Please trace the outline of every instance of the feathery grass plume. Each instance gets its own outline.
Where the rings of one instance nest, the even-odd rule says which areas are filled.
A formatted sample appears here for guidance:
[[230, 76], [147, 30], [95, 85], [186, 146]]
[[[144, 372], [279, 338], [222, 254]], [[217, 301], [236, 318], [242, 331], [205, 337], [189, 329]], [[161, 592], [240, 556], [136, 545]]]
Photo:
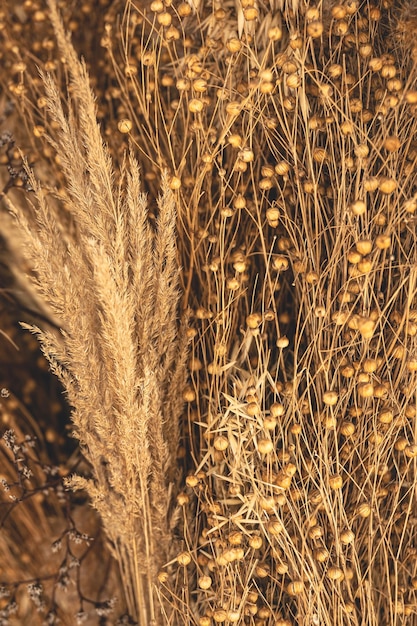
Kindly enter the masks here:
[[74, 432], [92, 469], [92, 480], [74, 475], [68, 482], [69, 488], [85, 488], [101, 517], [120, 567], [130, 613], [144, 625], [158, 619], [159, 608], [155, 605], [154, 586], [156, 574], [172, 550], [171, 519], [179, 430], [182, 390], [185, 380], [186, 341], [177, 328], [177, 308], [179, 296], [175, 230], [176, 208], [167, 180], [163, 178], [155, 230], [148, 223], [146, 196], [140, 192], [138, 164], [131, 152], [122, 167], [119, 186], [115, 184], [111, 158], [101, 136], [85, 64], [79, 61], [62, 27], [55, 2], [51, 0], [49, 7], [61, 52], [67, 62], [73, 99], [66, 115], [56, 83], [50, 76], [43, 75], [49, 114], [58, 129], [50, 142], [56, 149], [67, 184], [65, 201], [71, 213], [75, 229], [73, 237], [63, 237], [46, 195], [32, 173], [28, 173], [36, 196], [33, 209], [37, 224], [34, 229], [17, 205], [12, 207], [26, 236], [27, 248], [36, 272], [37, 286], [62, 323], [60, 336], [32, 327], [53, 370], [62, 381], [73, 409]]

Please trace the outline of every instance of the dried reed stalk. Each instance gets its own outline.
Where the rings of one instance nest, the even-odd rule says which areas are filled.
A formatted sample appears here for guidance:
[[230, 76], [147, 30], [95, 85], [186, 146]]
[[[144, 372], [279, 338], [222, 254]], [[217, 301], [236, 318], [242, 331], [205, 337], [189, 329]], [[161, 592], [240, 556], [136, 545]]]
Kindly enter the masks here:
[[74, 237], [65, 236], [50, 206], [50, 200], [30, 171], [29, 176], [34, 192], [33, 212], [36, 217], [35, 229], [18, 205], [10, 205], [26, 237], [27, 251], [35, 267], [37, 288], [61, 321], [62, 327], [59, 336], [36, 327], [28, 327], [38, 338], [53, 371], [63, 383], [73, 410], [74, 433], [92, 469], [92, 479], [76, 475], [68, 481], [68, 488], [86, 490], [100, 515], [121, 569], [129, 612], [144, 625], [158, 621], [159, 609], [155, 604], [154, 589], [155, 576], [172, 549], [171, 522], [183, 384], [185, 380], [186, 342], [177, 327], [177, 308], [179, 296], [175, 230], [176, 210], [172, 192], [163, 178], [155, 229], [149, 224], [146, 196], [141, 192], [138, 164], [130, 151], [123, 165], [117, 185], [110, 154], [103, 142], [96, 118], [96, 109], [85, 64], [79, 61], [59, 18], [55, 0], [50, 0], [49, 8], [62, 56], [66, 59], [72, 96], [66, 114], [56, 82], [49, 76], [42, 74], [50, 117], [59, 130], [49, 141], [56, 150], [67, 185], [65, 201], [73, 219]]

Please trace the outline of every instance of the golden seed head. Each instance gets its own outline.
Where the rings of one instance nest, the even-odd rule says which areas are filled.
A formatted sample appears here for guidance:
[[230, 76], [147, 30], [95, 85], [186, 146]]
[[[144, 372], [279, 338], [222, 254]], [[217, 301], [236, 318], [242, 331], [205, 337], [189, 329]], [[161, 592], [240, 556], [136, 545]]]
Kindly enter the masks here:
[[288, 269], [289, 265], [289, 258], [283, 255], [275, 255], [273, 258], [272, 264], [274, 269], [280, 271], [284, 271]]
[[259, 439], [258, 442], [258, 451], [262, 454], [267, 454], [271, 453], [274, 448], [274, 446], [273, 442], [269, 439]]
[[325, 562], [329, 557], [330, 556], [328, 551], [324, 548], [318, 548], [314, 550], [313, 555], [315, 559], [319, 562]]
[[309, 529], [308, 534], [309, 538], [313, 540], [318, 539], [322, 537], [324, 533], [323, 529], [320, 525], [316, 525], [314, 526], [313, 526]]
[[347, 10], [345, 6], [340, 4], [333, 7], [331, 12], [333, 19], [337, 20], [341, 20], [345, 18], [347, 14]]
[[177, 495], [177, 504], [180, 506], [184, 506], [188, 504], [190, 499], [188, 494], [182, 492]]
[[379, 184], [379, 189], [382, 193], [387, 195], [393, 193], [397, 187], [397, 183], [394, 179], [386, 177], [384, 177], [380, 179]]
[[268, 39], [271, 41], [280, 41], [282, 38], [283, 33], [281, 28], [278, 26], [273, 27], [269, 28], [268, 33]]
[[176, 176], [172, 176], [170, 179], [169, 184], [170, 189], [173, 190], [178, 190], [181, 186], [181, 180], [180, 178]]
[[242, 46], [242, 43], [240, 39], [234, 37], [229, 39], [226, 43], [226, 48], [232, 53], [237, 53], [241, 50]]
[[232, 147], [237, 148], [241, 148], [242, 144], [242, 140], [243, 141], [241, 136], [237, 134], [233, 134], [228, 137], [228, 142]]
[[376, 236], [375, 242], [376, 246], [380, 249], [382, 250], [389, 249], [391, 246], [391, 237], [388, 235], [381, 235], [383, 234]]
[[263, 542], [262, 537], [258, 536], [259, 535], [255, 535], [251, 537], [250, 536], [249, 543], [248, 541], [250, 547], [255, 550], [257, 550], [261, 548], [263, 544]]
[[329, 484], [332, 489], [337, 490], [343, 487], [343, 479], [341, 475], [339, 474], [334, 474], [329, 477]]
[[188, 106], [188, 110], [192, 113], [196, 114], [202, 112], [204, 107], [204, 103], [202, 99], [201, 99], [194, 98], [189, 101]]
[[252, 162], [254, 159], [254, 155], [253, 151], [249, 148], [243, 148], [238, 154], [238, 158], [244, 162], [247, 163]]
[[257, 8], [253, 7], [248, 7], [244, 9], [243, 14], [246, 21], [253, 21], [259, 18], [259, 12]]
[[186, 478], [186, 485], [191, 488], [195, 488], [200, 482], [200, 479], [195, 475], [188, 475]]
[[233, 203], [234, 208], [240, 210], [245, 208], [247, 203], [245, 197], [241, 194], [239, 194], [234, 198]]
[[218, 608], [214, 610], [213, 615], [213, 620], [217, 623], [223, 623], [227, 618], [227, 611], [222, 608]]
[[172, 16], [169, 12], [165, 11], [163, 12], [158, 14], [157, 17], [157, 21], [160, 25], [164, 27], [168, 27], [171, 26], [172, 20]]
[[307, 283], [311, 284], [315, 284], [319, 281], [319, 277], [318, 273], [313, 271], [310, 271], [306, 273], [305, 278]]
[[132, 129], [132, 123], [130, 119], [125, 118], [118, 121], [118, 131], [124, 134], [130, 133]]
[[251, 329], [257, 329], [260, 325], [262, 322], [262, 316], [260, 313], [256, 312], [247, 316], [246, 321], [246, 325]]
[[279, 337], [276, 342], [276, 346], [279, 348], [284, 349], [289, 346], [289, 341], [288, 337], [284, 335], [284, 336]]
[[284, 528], [281, 522], [277, 519], [271, 519], [267, 524], [267, 530], [269, 534], [274, 536], [278, 535], [282, 532]]
[[417, 456], [417, 444], [408, 444], [404, 450], [405, 455], [409, 458], [416, 458]]
[[188, 2], [181, 2], [177, 9], [177, 10], [179, 17], [188, 17], [192, 12], [192, 8]]
[[166, 583], [169, 577], [168, 573], [165, 571], [160, 571], [157, 576], [158, 580], [161, 583]]
[[212, 583], [212, 578], [209, 576], [201, 576], [198, 580], [198, 585], [201, 589], [206, 590], [207, 590], [211, 587]]
[[332, 390], [327, 390], [323, 395], [322, 399], [324, 404], [328, 406], [334, 406], [337, 404], [339, 396], [337, 392]]
[[301, 580], [297, 580], [290, 582], [287, 586], [287, 592], [291, 595], [300, 595], [304, 590], [304, 582]]
[[371, 252], [373, 247], [373, 243], [371, 240], [367, 239], [363, 239], [356, 242], [356, 248], [358, 252], [362, 255], [366, 255], [370, 253]]
[[341, 568], [333, 566], [328, 569], [326, 573], [328, 578], [332, 580], [339, 580], [339, 581], [343, 580], [344, 576], [343, 571]]
[[322, 163], [328, 158], [328, 154], [324, 148], [315, 148], [313, 151], [313, 158], [316, 162], [321, 163]]
[[305, 18], [308, 21], [314, 21], [320, 18], [320, 10], [317, 6], [313, 5], [306, 9]]
[[185, 567], [191, 563], [191, 556], [189, 552], [181, 552], [177, 557], [177, 562], [181, 565]]
[[362, 200], [358, 200], [356, 201], [350, 205], [350, 209], [352, 213], [356, 216], [359, 216], [365, 214], [366, 210], [366, 203]]
[[228, 539], [229, 543], [233, 546], [237, 546], [241, 544], [243, 540], [243, 533], [240, 531], [233, 531], [233, 532], [229, 534]]
[[225, 451], [228, 447], [229, 443], [228, 438], [222, 435], [218, 435], [214, 440], [213, 445], [216, 450], [221, 451]]
[[350, 529], [345, 529], [341, 531], [340, 536], [340, 540], [343, 544], [347, 545], [353, 543], [353, 542], [355, 538], [355, 533]]
[[232, 623], [235, 623], [239, 621], [241, 616], [240, 612], [237, 610], [229, 610], [227, 613], [227, 620]]
[[391, 135], [386, 138], [383, 145], [385, 149], [389, 152], [396, 152], [401, 147], [401, 143], [400, 139], [396, 136], [395, 135]]
[[366, 518], [370, 516], [372, 510], [370, 505], [366, 502], [364, 502], [357, 506], [356, 511], [359, 516], [363, 518]]

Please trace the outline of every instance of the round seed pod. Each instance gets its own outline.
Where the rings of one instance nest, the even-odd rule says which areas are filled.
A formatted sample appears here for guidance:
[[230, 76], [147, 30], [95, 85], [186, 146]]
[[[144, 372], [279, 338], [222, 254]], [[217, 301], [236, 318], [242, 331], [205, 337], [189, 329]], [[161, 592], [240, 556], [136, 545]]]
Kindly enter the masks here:
[[285, 82], [286, 84], [289, 89], [294, 89], [298, 88], [301, 84], [301, 78], [298, 74], [294, 73], [290, 74], [286, 77]]
[[369, 153], [369, 147], [365, 144], [367, 143], [359, 143], [355, 148], [354, 150], [355, 154], [358, 158], [359, 159], [366, 159]]
[[181, 565], [185, 567], [191, 563], [191, 555], [188, 553], [190, 552], [181, 552], [177, 557], [177, 562]]
[[171, 176], [169, 183], [169, 188], [175, 191], [181, 187], [181, 179], [176, 176]]
[[379, 184], [379, 189], [383, 194], [388, 195], [392, 193], [396, 190], [397, 186], [397, 182], [394, 179], [386, 177], [384, 177], [380, 179]]
[[329, 553], [326, 548], [321, 547], [314, 550], [313, 555], [316, 561], [320, 562], [324, 562], [330, 557]]
[[332, 489], [337, 490], [343, 487], [343, 479], [341, 475], [339, 474], [334, 474], [329, 477], [329, 484]]
[[340, 581], [344, 579], [344, 574], [342, 569], [338, 567], [334, 566], [332, 566], [327, 570], [326, 574], [329, 579], [337, 581], [338, 580]]
[[377, 370], [378, 364], [377, 360], [372, 358], [367, 358], [363, 363], [363, 368], [364, 372], [370, 373], [374, 373]]
[[284, 271], [288, 269], [289, 265], [289, 261], [287, 257], [283, 255], [278, 255], [273, 256], [272, 266], [273, 264], [274, 269], [280, 271]]
[[171, 26], [172, 20], [172, 16], [169, 12], [165, 11], [163, 12], [158, 14], [157, 17], [157, 21], [160, 25], [164, 27], [168, 27]]
[[394, 445], [394, 448], [398, 451], [404, 451], [409, 444], [408, 440], [404, 437], [399, 437], [396, 441]]
[[118, 123], [118, 131], [124, 134], [127, 134], [131, 132], [133, 125], [131, 120], [126, 118], [122, 118]]
[[357, 390], [359, 396], [363, 398], [369, 398], [373, 396], [374, 392], [374, 387], [372, 383], [362, 383], [358, 385]]
[[237, 610], [229, 610], [227, 613], [227, 620], [232, 623], [235, 623], [239, 621], [241, 617], [241, 615], [239, 611]]
[[340, 541], [345, 545], [352, 544], [355, 538], [355, 534], [352, 530], [348, 529], [345, 529], [341, 531], [340, 536]]
[[270, 407], [270, 414], [274, 417], [279, 417], [283, 415], [285, 411], [285, 409], [283, 405], [279, 403], [273, 403]]
[[359, 317], [357, 325], [360, 333], [364, 339], [370, 339], [373, 335], [376, 326], [375, 321], [370, 318]]
[[368, 255], [372, 250], [373, 246], [373, 242], [367, 239], [363, 239], [356, 242], [356, 250], [362, 255]]
[[334, 406], [337, 404], [339, 396], [337, 392], [335, 391], [329, 390], [324, 393], [322, 399], [324, 404], [328, 406]]
[[290, 582], [287, 586], [287, 592], [291, 595], [299, 595], [304, 592], [304, 582], [301, 580], [297, 580]]
[[322, 22], [318, 20], [314, 20], [307, 24], [307, 35], [313, 38], [317, 38], [321, 37], [323, 33], [324, 27]]
[[222, 623], [226, 621], [227, 617], [227, 611], [222, 608], [218, 608], [214, 610], [213, 615], [213, 620], [217, 623]]
[[387, 137], [384, 141], [384, 148], [389, 152], [396, 152], [401, 147], [401, 143], [400, 139], [396, 136], [392, 135]]
[[372, 511], [370, 504], [366, 502], [362, 502], [364, 503], [359, 504], [356, 510], [357, 513], [360, 517], [365, 518], [369, 517]]
[[226, 436], [220, 435], [215, 438], [213, 444], [214, 448], [219, 451], [224, 451], [228, 448], [229, 442]]
[[278, 226], [279, 222], [280, 212], [278, 208], [274, 206], [273, 207], [269, 207], [266, 212], [266, 216], [268, 221], [268, 223], [271, 227], [275, 228]]
[[359, 216], [365, 214], [366, 210], [366, 203], [362, 200], [358, 200], [356, 201], [350, 205], [350, 209], [352, 213], [356, 216]]
[[282, 523], [277, 519], [272, 519], [268, 522], [267, 526], [267, 530], [270, 535], [274, 536], [278, 535], [282, 532], [284, 528]]
[[351, 436], [355, 433], [356, 429], [355, 423], [347, 421], [343, 421], [341, 425], [340, 430], [341, 434], [347, 437]]
[[212, 583], [212, 578], [209, 576], [201, 576], [198, 580], [198, 585], [201, 589], [206, 590], [207, 590], [211, 587]]
[[157, 576], [159, 582], [163, 584], [166, 583], [169, 577], [169, 576], [168, 572], [164, 571], [160, 571]]
[[200, 479], [198, 478], [199, 477], [194, 475], [190, 475], [186, 477], [186, 485], [191, 488], [194, 488], [200, 483]]
[[250, 537], [248, 542], [250, 547], [255, 550], [257, 550], [261, 548], [263, 544], [263, 542], [262, 537], [258, 536], [259, 535], [255, 535], [251, 537]]
[[273, 451], [274, 447], [274, 446], [273, 442], [269, 439], [260, 439], [257, 444], [258, 450], [261, 454], [269, 454]]
[[409, 458], [416, 458], [417, 456], [417, 444], [408, 444], [404, 450], [405, 455]]
[[194, 98], [189, 101], [188, 106], [188, 110], [192, 113], [196, 114], [197, 113], [201, 113], [204, 107], [204, 104], [202, 99], [198, 99]]
[[357, 271], [363, 274], [366, 274], [372, 271], [373, 265], [372, 261], [368, 258], [364, 259], [362, 259], [357, 265]]
[[289, 339], [285, 336], [281, 336], [283, 337], [279, 337], [276, 342], [277, 347], [283, 349], [289, 346]]
[[389, 424], [393, 421], [394, 417], [394, 415], [393, 410], [389, 408], [385, 408], [379, 412], [378, 417], [379, 422], [383, 424]]
[[308, 535], [310, 539], [315, 540], [320, 538], [323, 536], [324, 532], [322, 527], [318, 525], [314, 525], [316, 526], [311, 527], [308, 532]]
[[235, 37], [231, 37], [233, 38], [228, 39], [226, 43], [226, 49], [233, 54], [239, 53], [242, 48], [243, 44], [242, 44], [241, 40]]
[[376, 247], [382, 250], [389, 249], [391, 246], [391, 237], [388, 235], [381, 235], [383, 234], [376, 236], [375, 243]]
[[253, 21], [258, 19], [259, 15], [259, 11], [254, 7], [247, 7], [243, 12], [244, 17], [246, 21]]
[[283, 33], [282, 29], [278, 26], [276, 26], [268, 29], [268, 39], [271, 41], [280, 41], [282, 38]]
[[260, 408], [257, 402], [249, 402], [246, 406], [246, 412], [248, 415], [253, 417], [254, 416], [258, 415], [260, 412]]
[[353, 133], [355, 128], [354, 124], [351, 121], [347, 120], [341, 124], [340, 129], [343, 135], [347, 136]]
[[187, 3], [189, 2], [181, 2], [178, 7], [177, 10], [179, 17], [188, 17], [191, 13], [192, 11], [192, 7]]
[[247, 326], [251, 329], [255, 329], [259, 327], [262, 322], [262, 316], [260, 313], [256, 312], [247, 316], [246, 321]]
[[263, 426], [266, 430], [270, 430], [272, 431], [276, 428], [277, 424], [277, 420], [275, 417], [271, 416], [266, 416], [263, 420]]

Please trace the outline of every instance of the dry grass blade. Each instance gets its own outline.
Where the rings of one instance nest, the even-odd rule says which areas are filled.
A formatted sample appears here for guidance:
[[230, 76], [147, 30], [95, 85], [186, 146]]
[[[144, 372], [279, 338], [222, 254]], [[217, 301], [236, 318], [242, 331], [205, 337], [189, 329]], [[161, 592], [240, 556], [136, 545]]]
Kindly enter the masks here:
[[[77, 96], [69, 105], [70, 113], [65, 115], [57, 85], [50, 76], [43, 76], [49, 113], [60, 129], [51, 143], [61, 158], [62, 171], [67, 182], [66, 201], [72, 212], [75, 233], [74, 238], [62, 241], [45, 193], [29, 171], [35, 197], [33, 208], [37, 228], [30, 227], [18, 206], [12, 208], [27, 238], [27, 247], [36, 271], [38, 287], [59, 317], [63, 329], [59, 335], [33, 328], [52, 367], [65, 386], [73, 411], [74, 432], [92, 469], [91, 481], [76, 475], [67, 484], [74, 488], [85, 487], [101, 516], [115, 555], [119, 560], [130, 612], [144, 625], [157, 618], [159, 610], [154, 603], [155, 577], [159, 567], [168, 559], [172, 546], [170, 519], [178, 440], [180, 405], [171, 401], [171, 396], [181, 395], [185, 379], [185, 358], [179, 356], [179, 368], [175, 358], [186, 352], [186, 344], [179, 342], [177, 329], [178, 279], [175, 226], [176, 217], [175, 202], [165, 180], [158, 206], [158, 217], [154, 232], [148, 221], [146, 199], [140, 191], [138, 165], [131, 154], [124, 164], [120, 179], [125, 188], [117, 189], [110, 153], [103, 142], [96, 119], [96, 110], [85, 67], [77, 58], [60, 22], [54, 2], [50, 2], [51, 16], [63, 56], [67, 59], [72, 92]], [[165, 405], [172, 408], [172, 414], [165, 415]]]

